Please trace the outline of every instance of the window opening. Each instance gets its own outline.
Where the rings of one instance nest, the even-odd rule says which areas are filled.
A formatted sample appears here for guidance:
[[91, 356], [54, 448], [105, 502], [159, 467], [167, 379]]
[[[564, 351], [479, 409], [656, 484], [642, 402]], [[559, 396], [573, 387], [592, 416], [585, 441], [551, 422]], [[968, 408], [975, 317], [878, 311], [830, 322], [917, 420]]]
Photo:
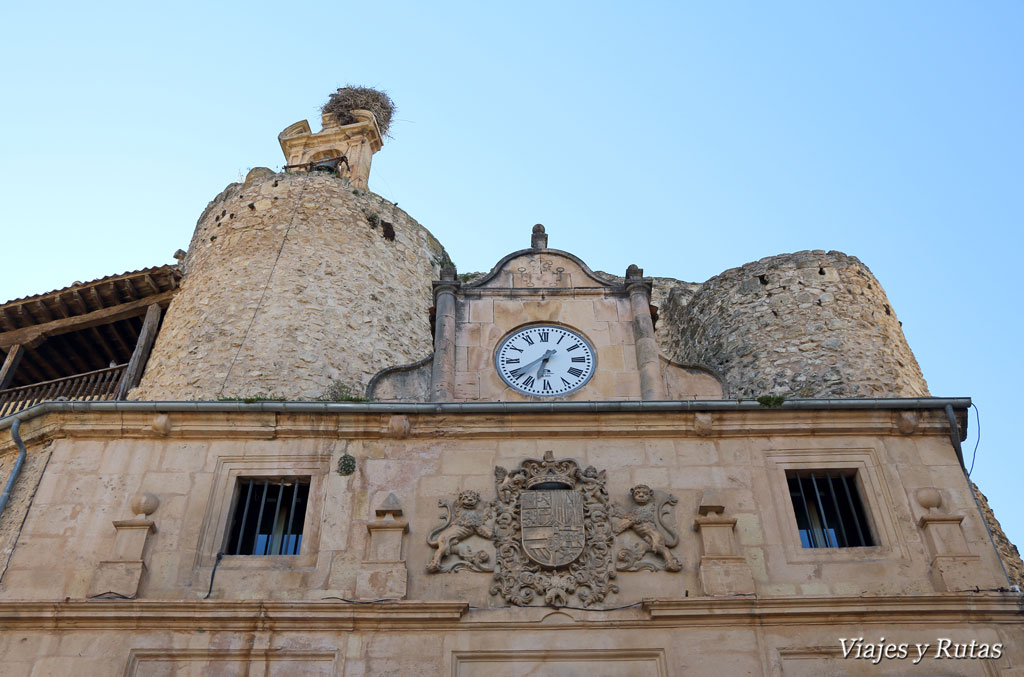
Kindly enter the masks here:
[[239, 478], [237, 483], [235, 505], [225, 553], [229, 555], [298, 555], [301, 549], [302, 533], [309, 493], [309, 478]]
[[829, 548], [874, 546], [863, 507], [856, 485], [855, 472], [842, 472], [813, 471], [805, 473], [787, 473], [789, 492], [793, 505], [802, 546], [806, 548]]

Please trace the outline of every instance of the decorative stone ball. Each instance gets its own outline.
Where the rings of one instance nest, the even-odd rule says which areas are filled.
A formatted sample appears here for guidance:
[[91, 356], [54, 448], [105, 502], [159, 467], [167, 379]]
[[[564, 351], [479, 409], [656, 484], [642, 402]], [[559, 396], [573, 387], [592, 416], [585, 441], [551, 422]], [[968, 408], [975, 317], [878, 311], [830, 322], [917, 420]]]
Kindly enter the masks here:
[[351, 455], [346, 453], [339, 458], [338, 468], [338, 472], [340, 475], [347, 476], [353, 474], [356, 468], [356, 463], [355, 458]]
[[148, 492], [139, 492], [132, 497], [131, 504], [131, 509], [134, 514], [147, 516], [153, 513], [159, 505], [159, 498], [153, 494]]
[[937, 489], [930, 487], [920, 488], [915, 492], [916, 500], [921, 506], [929, 510], [935, 509], [941, 506], [942, 502], [942, 498], [940, 493]]

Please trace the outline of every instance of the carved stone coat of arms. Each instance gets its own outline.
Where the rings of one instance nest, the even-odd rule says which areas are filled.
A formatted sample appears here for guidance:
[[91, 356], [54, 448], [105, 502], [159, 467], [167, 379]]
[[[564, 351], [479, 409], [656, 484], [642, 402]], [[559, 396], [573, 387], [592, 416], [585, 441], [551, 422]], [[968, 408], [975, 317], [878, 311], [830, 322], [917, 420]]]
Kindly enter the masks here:
[[[670, 551], [679, 541], [671, 525], [676, 498], [643, 485], [632, 487], [630, 507], [617, 506], [608, 496], [605, 473], [591, 466], [581, 469], [574, 459], [555, 459], [549, 450], [542, 459], [526, 459], [511, 471], [495, 467], [495, 499], [485, 503], [475, 491], [463, 491], [455, 501], [440, 499], [444, 523], [429, 534], [428, 544], [437, 549], [426, 569], [432, 573], [464, 571], [492, 571], [494, 582], [489, 592], [503, 597], [511, 605], [526, 606], [538, 600], [555, 607], [571, 605], [574, 599], [582, 606], [595, 605], [619, 589], [613, 581], [619, 571], [657, 570], [680, 571], [681, 565]], [[487, 550], [474, 550], [462, 541], [475, 536], [494, 542], [494, 562]], [[634, 535], [633, 542], [615, 551], [615, 537], [630, 530]]]

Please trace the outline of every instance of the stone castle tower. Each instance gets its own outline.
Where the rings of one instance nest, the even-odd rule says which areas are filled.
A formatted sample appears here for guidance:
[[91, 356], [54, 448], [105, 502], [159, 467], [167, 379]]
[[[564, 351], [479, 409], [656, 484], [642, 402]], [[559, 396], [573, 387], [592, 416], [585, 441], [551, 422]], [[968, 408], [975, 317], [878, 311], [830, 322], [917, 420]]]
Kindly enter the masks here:
[[[231, 184], [207, 206], [200, 218], [184, 261], [181, 289], [170, 307], [140, 386], [131, 393], [131, 398], [149, 400], [241, 398], [336, 399], [340, 395], [362, 396], [373, 375], [385, 368], [417, 362], [432, 354], [431, 281], [438, 279], [447, 255], [439, 242], [403, 210], [367, 190], [372, 157], [382, 146], [381, 131], [372, 112], [355, 109], [341, 125], [333, 114], [323, 114], [323, 130], [313, 135], [306, 120], [291, 125], [278, 136], [287, 164], [283, 173], [256, 167], [241, 184]], [[699, 285], [671, 278], [653, 278], [652, 304], [661, 308], [655, 332], [661, 353], [669, 360], [717, 373], [725, 398], [753, 398], [770, 393], [792, 398], [926, 396], [928, 388], [881, 285], [859, 259], [837, 252], [809, 251], [768, 257], [725, 272]]]
[[839, 252], [815, 250], [768, 257], [724, 272], [697, 286], [673, 286], [663, 307], [662, 349], [676, 360], [711, 367], [723, 377], [728, 397], [754, 398], [769, 393], [790, 397], [927, 397], [928, 387], [882, 287], [862, 261]]
[[372, 154], [381, 148], [381, 134], [372, 114], [356, 110], [357, 123], [340, 126], [330, 113], [323, 116], [323, 131], [313, 135], [306, 121], [291, 125], [278, 137], [289, 165], [283, 174], [255, 167], [242, 183], [232, 183], [210, 203], [200, 217], [184, 261], [182, 289], [170, 305], [144, 377], [132, 398], [152, 400], [207, 400], [262, 397], [309, 400], [321, 397], [334, 385], [359, 396], [371, 376], [383, 367], [424, 358], [430, 351], [430, 281], [437, 278], [446, 252], [430, 233], [396, 205], [366, 190]]

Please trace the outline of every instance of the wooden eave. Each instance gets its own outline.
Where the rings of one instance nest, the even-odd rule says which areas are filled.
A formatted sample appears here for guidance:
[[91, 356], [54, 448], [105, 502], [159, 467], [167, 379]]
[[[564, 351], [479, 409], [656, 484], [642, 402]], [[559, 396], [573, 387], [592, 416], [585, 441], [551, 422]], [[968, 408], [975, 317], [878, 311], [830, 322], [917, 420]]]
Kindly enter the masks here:
[[182, 271], [172, 264], [113, 275], [41, 294], [17, 299], [0, 304], [0, 353], [4, 358], [14, 345], [22, 345], [25, 350], [10, 387], [20, 386], [104, 368], [110, 365], [127, 363], [135, 347], [147, 308], [155, 303], [165, 308], [179, 287]]

